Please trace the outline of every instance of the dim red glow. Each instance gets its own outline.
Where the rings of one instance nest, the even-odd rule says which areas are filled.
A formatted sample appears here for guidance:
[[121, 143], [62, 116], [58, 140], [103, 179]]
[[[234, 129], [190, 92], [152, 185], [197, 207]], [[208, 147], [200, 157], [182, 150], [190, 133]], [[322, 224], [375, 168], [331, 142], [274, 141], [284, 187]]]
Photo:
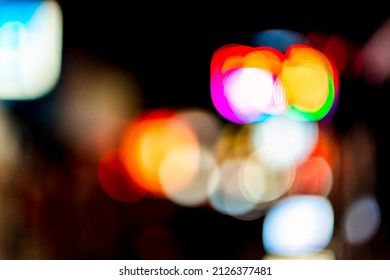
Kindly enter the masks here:
[[140, 200], [145, 194], [145, 189], [140, 188], [136, 185], [132, 181], [123, 164], [116, 149], [113, 149], [106, 152], [101, 159], [98, 170], [99, 181], [103, 190], [111, 197], [116, 200], [124, 202], [134, 202]]

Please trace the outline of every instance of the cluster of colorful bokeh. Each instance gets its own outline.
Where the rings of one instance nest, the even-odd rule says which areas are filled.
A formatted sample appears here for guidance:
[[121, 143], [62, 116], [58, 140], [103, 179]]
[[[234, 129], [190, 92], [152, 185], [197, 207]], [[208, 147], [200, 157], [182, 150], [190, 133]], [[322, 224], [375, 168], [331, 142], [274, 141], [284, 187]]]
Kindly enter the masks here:
[[297, 120], [317, 121], [325, 117], [333, 108], [338, 92], [338, 77], [337, 70], [328, 58], [320, 52], [310, 46], [302, 44], [291, 45], [284, 54], [275, 48], [264, 46], [254, 47], [236, 44], [230, 44], [222, 47], [215, 51], [211, 63], [211, 96], [216, 109], [225, 118], [233, 122], [244, 124], [261, 122], [274, 115], [285, 114]]

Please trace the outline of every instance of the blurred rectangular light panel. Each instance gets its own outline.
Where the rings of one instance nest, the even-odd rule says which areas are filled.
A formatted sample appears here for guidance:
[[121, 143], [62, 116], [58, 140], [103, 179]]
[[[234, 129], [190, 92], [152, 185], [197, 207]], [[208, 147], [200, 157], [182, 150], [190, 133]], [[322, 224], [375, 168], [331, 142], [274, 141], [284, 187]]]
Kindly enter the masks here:
[[54, 1], [17, 1], [0, 1], [0, 99], [7, 100], [25, 100], [38, 98], [50, 92], [54, 87], [58, 81], [61, 72], [62, 50], [63, 24], [62, 11], [58, 3]]

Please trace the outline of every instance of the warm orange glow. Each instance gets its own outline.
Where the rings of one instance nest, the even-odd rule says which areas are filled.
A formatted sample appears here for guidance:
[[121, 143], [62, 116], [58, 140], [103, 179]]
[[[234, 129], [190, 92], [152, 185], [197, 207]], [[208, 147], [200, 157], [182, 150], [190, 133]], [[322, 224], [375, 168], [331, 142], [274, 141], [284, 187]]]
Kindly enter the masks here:
[[330, 192], [332, 187], [333, 181], [333, 175], [332, 170], [328, 162], [327, 162], [321, 157], [316, 156], [309, 158], [303, 163], [297, 167], [294, 181], [290, 189], [290, 193], [297, 194], [301, 194], [320, 195], [327, 196]]
[[313, 49], [304, 47], [298, 48], [295, 47], [290, 49], [289, 48], [288, 57], [283, 63], [283, 69], [280, 78], [284, 85], [289, 103], [292, 104], [302, 111], [311, 111], [311, 112], [320, 110], [328, 98], [329, 86], [329, 72], [332, 71], [329, 63], [323, 55]]
[[243, 67], [254, 67], [262, 69], [267, 70], [276, 75], [281, 71], [282, 65], [283, 55], [277, 51], [277, 50], [265, 47], [259, 47], [258, 49], [246, 55], [243, 61]]
[[[186, 181], [191, 179], [189, 172], [182, 171], [194, 170], [184, 168], [186, 164], [194, 164], [194, 150], [187, 147], [197, 147], [198, 141], [193, 131], [183, 122], [176, 118], [168, 111], [162, 111], [149, 112], [129, 127], [125, 134], [121, 150], [125, 165], [133, 179], [150, 193], [158, 197], [164, 197], [164, 193], [161, 184], [160, 177], [161, 171], [164, 177], [164, 180], [168, 180], [173, 186], [177, 187]], [[177, 156], [180, 155], [180, 159], [183, 167], [178, 169]], [[166, 169], [168, 165], [173, 168], [168, 174]], [[163, 162], [164, 164], [162, 171], [160, 169]]]
[[334, 135], [331, 132], [329, 128], [322, 128], [320, 125], [318, 132], [318, 140], [316, 145], [311, 155], [314, 156], [319, 156], [323, 158], [332, 166], [334, 165], [336, 160], [337, 160], [337, 148], [338, 144], [336, 140]]

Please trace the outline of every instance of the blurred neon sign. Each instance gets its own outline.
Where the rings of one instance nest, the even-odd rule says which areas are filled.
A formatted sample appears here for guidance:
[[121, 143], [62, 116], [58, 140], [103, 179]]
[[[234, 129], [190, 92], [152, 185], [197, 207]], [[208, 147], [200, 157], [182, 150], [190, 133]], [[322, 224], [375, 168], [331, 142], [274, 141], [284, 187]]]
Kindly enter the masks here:
[[317, 121], [325, 117], [331, 110], [335, 103], [335, 98], [338, 91], [338, 78], [336, 68], [321, 52], [309, 46], [302, 44], [291, 45], [284, 54], [278, 50], [267, 46], [254, 47], [236, 44], [231, 44], [222, 47], [215, 51], [211, 60], [210, 77], [211, 96], [214, 105], [220, 115], [233, 122], [244, 124], [261, 122], [274, 115], [285, 114], [297, 120], [304, 120]]

